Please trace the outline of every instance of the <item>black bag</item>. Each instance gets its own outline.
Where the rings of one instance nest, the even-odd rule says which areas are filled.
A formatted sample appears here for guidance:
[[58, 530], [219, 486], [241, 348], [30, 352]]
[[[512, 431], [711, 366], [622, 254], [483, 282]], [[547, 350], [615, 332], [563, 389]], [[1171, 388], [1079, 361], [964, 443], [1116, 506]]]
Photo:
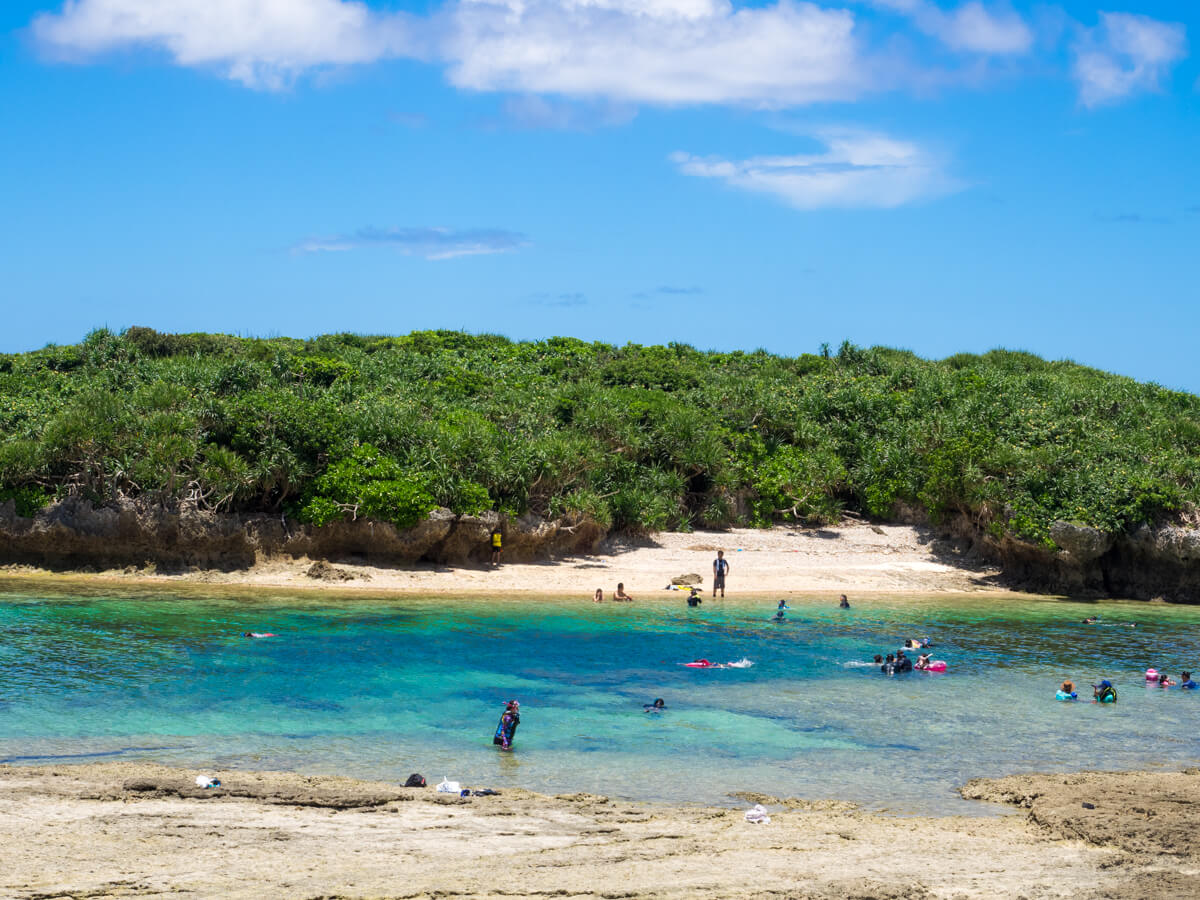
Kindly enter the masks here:
[[404, 787], [426, 787], [426, 780], [422, 775], [414, 773], [410, 775], [405, 783]]

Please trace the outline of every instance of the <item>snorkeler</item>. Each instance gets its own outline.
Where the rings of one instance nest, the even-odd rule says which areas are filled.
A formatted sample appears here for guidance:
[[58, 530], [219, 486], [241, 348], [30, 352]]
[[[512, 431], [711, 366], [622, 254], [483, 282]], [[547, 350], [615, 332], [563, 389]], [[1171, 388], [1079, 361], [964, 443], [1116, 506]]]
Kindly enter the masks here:
[[703, 599], [698, 588], [692, 587], [687, 598], [687, 605], [690, 607], [697, 607], [702, 604]]
[[1105, 679], [1098, 684], [1093, 684], [1094, 694], [1094, 702], [1099, 703], [1115, 703], [1117, 700], [1117, 694], [1115, 688], [1109, 680]]
[[243, 637], [253, 639], [270, 638], [278, 636], [272, 633], [243, 632]]
[[656, 698], [652, 704], [644, 704], [643, 706], [644, 712], [650, 713], [653, 712], [659, 712], [666, 709], [665, 702], [662, 698]]
[[1060, 687], [1055, 696], [1057, 701], [1071, 701], [1078, 700], [1078, 696], [1073, 683], [1069, 680], [1065, 680]]
[[1096, 624], [1099, 617], [1097, 616], [1090, 616], [1081, 620], [1081, 624]]
[[513, 699], [507, 703], [505, 709], [500, 718], [493, 740], [494, 745], [499, 745], [502, 750], [511, 750], [516, 729], [520, 723], [519, 702]]

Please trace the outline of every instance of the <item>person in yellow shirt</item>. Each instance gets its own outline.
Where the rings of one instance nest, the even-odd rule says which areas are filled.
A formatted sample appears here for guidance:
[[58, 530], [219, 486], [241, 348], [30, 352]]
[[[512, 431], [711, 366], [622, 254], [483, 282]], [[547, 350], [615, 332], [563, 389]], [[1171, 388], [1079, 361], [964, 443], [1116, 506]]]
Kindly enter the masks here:
[[500, 565], [502, 550], [502, 533], [498, 524], [493, 530], [490, 537], [491, 545], [491, 563], [494, 567]]

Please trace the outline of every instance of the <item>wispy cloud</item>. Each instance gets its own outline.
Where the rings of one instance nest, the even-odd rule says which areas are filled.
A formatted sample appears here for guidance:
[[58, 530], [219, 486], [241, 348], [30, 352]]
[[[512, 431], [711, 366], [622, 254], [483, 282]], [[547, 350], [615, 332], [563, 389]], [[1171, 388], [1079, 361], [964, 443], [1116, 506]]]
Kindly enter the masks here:
[[530, 299], [533, 303], [543, 306], [571, 308], [585, 305], [588, 301], [586, 295], [581, 292], [574, 292], [550, 293], [543, 292], [532, 295]]
[[392, 111], [387, 114], [388, 121], [399, 126], [412, 129], [420, 129], [425, 127], [429, 124], [429, 120], [426, 115], [418, 113], [411, 113]]
[[1074, 47], [1075, 57], [1073, 73], [1079, 85], [1080, 101], [1087, 108], [1118, 102], [1137, 93], [1158, 90], [1162, 80], [1186, 54], [1186, 28], [1181, 24], [1163, 22], [1141, 15], [1101, 12], [1097, 28], [1085, 29]]
[[765, 156], [739, 160], [697, 156], [679, 151], [669, 157], [684, 175], [719, 179], [736, 188], [770, 194], [801, 210], [836, 207], [851, 208], [890, 208], [960, 189], [963, 185], [947, 173], [939, 157], [912, 143], [869, 132], [826, 130], [816, 135], [826, 148], [824, 153], [787, 156]]
[[1020, 54], [1030, 50], [1034, 41], [1034, 33], [1021, 17], [1008, 6], [993, 5], [990, 9], [978, 0], [967, 2], [948, 12], [928, 0], [866, 0], [870, 5], [908, 16], [919, 30], [935, 38], [953, 50], [990, 54]]
[[636, 107], [626, 103], [575, 101], [530, 94], [506, 98], [502, 106], [502, 116], [508, 124], [521, 129], [542, 129], [572, 131], [591, 131], [599, 128], [626, 125], [636, 117]]
[[1134, 212], [1121, 213], [1095, 216], [1098, 221], [1114, 224], [1129, 224], [1133, 225], [1146, 224], [1162, 225], [1171, 223], [1171, 219], [1161, 216], [1150, 216]]
[[377, 228], [367, 227], [348, 235], [311, 238], [294, 245], [292, 251], [298, 253], [340, 252], [367, 247], [389, 247], [405, 255], [420, 256], [429, 260], [443, 260], [464, 256], [502, 253], [516, 250], [528, 245], [527, 237], [519, 233], [498, 229], [480, 229], [456, 230], [434, 227]]

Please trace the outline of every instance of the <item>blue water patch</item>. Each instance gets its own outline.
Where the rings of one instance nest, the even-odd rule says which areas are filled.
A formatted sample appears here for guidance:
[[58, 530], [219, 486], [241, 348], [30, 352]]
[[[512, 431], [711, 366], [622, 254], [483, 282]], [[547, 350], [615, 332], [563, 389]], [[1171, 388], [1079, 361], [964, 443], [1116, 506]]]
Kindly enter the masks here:
[[[790, 598], [785, 628], [773, 623], [775, 601], [726, 600], [687, 610], [677, 598], [617, 606], [574, 601], [298, 598], [247, 594], [243, 596], [0, 596], [0, 758], [21, 763], [119, 757], [207, 767], [285, 769], [401, 781], [413, 770], [478, 786], [520, 786], [549, 792], [590, 791], [640, 799], [723, 803], [735, 791], [855, 800], [876, 808], [928, 813], [987, 811], [958, 799], [954, 789], [970, 777], [1023, 771], [1189, 765], [1200, 761], [1195, 725], [1200, 696], [1144, 686], [1144, 668], [1200, 670], [1200, 609], [1126, 603], [1082, 604], [1050, 599], [996, 597], [856, 598], [852, 611]], [[869, 662], [874, 654], [892, 652], [906, 639], [928, 636], [949, 672], [886, 678]], [[1091, 681], [1114, 679], [1122, 696], [1115, 707], [1054, 702], [1057, 684], [1070, 677], [1087, 698]], [[513, 754], [499, 754], [490, 742], [505, 700], [520, 699], [522, 719]], [[696, 669], [683, 665], [700, 657], [722, 665], [747, 659], [747, 667]], [[649, 715], [641, 708], [660, 696], [667, 710]], [[244, 631], [275, 632], [279, 637], [247, 640]]]

